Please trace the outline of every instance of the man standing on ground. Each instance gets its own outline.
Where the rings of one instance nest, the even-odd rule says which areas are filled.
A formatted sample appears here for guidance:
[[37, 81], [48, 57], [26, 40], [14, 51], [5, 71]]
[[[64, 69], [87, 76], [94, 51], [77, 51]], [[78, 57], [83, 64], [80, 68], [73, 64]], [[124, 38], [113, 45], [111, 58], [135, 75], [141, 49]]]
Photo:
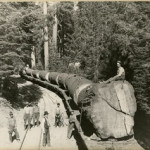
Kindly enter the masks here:
[[39, 123], [40, 111], [39, 107], [37, 103], [35, 103], [35, 105], [33, 107], [33, 126], [35, 126], [35, 122], [36, 120], [36, 125], [39, 126]]
[[30, 108], [28, 103], [26, 103], [26, 106], [24, 108], [24, 129], [26, 129], [26, 124], [28, 121], [28, 129], [30, 129], [31, 118], [30, 114], [31, 116], [31, 108]]
[[42, 121], [41, 126], [43, 134], [43, 144], [44, 148], [46, 145], [50, 146], [50, 132], [49, 127], [50, 129], [50, 124], [48, 120], [48, 114], [49, 114], [46, 110], [44, 113], [44, 117]]
[[8, 120], [8, 129], [10, 142], [14, 142], [13, 141], [12, 135], [14, 131], [16, 138], [16, 140], [20, 141], [19, 134], [17, 130], [17, 128], [16, 119], [14, 117], [12, 112], [9, 113], [10, 116]]
[[61, 116], [60, 103], [57, 103], [57, 106], [55, 112], [55, 127], [60, 126], [60, 125], [61, 121], [60, 123], [61, 119]]

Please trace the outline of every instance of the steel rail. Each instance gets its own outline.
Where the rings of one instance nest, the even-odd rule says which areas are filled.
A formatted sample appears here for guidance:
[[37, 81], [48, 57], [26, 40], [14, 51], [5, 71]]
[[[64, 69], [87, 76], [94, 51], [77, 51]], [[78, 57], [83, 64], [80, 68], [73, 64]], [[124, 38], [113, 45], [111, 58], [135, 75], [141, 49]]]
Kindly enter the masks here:
[[21, 150], [24, 142], [29, 128], [28, 127], [25, 133], [22, 141], [20, 146], [19, 150]]
[[[24, 135], [23, 139], [19, 148], [19, 150], [21, 150], [23, 146], [24, 142], [26, 138], [26, 136], [29, 130], [29, 127], [28, 127]], [[40, 138], [38, 144], [38, 148], [36, 149], [40, 150], [41, 144], [42, 134], [42, 130], [41, 128], [40, 134]], [[44, 112], [45, 110], [45, 100], [43, 98], [44, 106]]]

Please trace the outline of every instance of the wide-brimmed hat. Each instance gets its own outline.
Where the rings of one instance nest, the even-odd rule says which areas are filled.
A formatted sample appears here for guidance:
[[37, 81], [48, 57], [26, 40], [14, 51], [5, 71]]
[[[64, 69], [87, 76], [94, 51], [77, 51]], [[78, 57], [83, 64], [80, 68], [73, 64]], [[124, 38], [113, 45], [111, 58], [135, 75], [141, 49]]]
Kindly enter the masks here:
[[44, 115], [48, 115], [49, 114], [47, 110], [46, 112], [45, 110]]

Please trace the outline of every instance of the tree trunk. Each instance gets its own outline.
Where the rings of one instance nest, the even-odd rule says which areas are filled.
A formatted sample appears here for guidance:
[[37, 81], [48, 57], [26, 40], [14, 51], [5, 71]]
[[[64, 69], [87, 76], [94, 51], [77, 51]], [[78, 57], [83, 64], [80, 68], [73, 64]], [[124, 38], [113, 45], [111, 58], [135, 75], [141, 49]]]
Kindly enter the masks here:
[[48, 46], [48, 32], [47, 21], [47, 17], [46, 19], [47, 15], [46, 17], [47, 13], [47, 2], [44, 2], [43, 5], [43, 9], [45, 17], [45, 21], [44, 34], [44, 66], [45, 70], [48, 70], [49, 57]]

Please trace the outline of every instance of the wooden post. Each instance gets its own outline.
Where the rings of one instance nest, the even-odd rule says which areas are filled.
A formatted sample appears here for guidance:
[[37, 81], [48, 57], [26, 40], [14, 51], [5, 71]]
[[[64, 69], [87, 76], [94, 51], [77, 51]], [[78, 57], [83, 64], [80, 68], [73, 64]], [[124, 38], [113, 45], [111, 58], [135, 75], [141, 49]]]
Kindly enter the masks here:
[[47, 20], [46, 15], [47, 17], [47, 2], [44, 2], [43, 4], [43, 8], [45, 19], [44, 34], [44, 69], [47, 70], [48, 70], [49, 58], [48, 43], [48, 33]]

